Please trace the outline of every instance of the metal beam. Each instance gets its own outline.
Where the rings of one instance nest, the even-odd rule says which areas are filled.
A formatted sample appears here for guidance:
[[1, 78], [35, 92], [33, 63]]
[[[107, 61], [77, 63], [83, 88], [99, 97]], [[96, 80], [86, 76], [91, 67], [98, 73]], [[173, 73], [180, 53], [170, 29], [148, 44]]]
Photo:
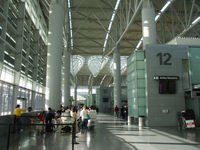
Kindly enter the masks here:
[[106, 56], [110, 55], [115, 49], [116, 47], [122, 39], [125, 34], [129, 28], [133, 21], [135, 21], [136, 18], [138, 13], [141, 12], [138, 10], [140, 10], [142, 6], [143, 0], [141, 0], [139, 4], [138, 5], [138, 6], [135, 11], [130, 21], [123, 32], [120, 36], [120, 37], [117, 42], [116, 42], [114, 47], [106, 54], [104, 55]]

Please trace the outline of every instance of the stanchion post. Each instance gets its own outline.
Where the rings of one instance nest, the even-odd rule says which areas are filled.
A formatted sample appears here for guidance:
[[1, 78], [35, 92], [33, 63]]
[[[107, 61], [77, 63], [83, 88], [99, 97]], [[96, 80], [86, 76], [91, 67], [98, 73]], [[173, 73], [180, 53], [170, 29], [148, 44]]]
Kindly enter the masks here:
[[9, 123], [8, 133], [7, 140], [7, 146], [6, 150], [9, 150], [10, 137], [10, 132], [11, 124]]
[[16, 120], [16, 116], [14, 114], [14, 118], [13, 127], [13, 131], [11, 132], [15, 133]]
[[72, 128], [72, 150], [74, 150], [75, 138], [74, 129], [75, 131], [75, 123], [73, 123]]

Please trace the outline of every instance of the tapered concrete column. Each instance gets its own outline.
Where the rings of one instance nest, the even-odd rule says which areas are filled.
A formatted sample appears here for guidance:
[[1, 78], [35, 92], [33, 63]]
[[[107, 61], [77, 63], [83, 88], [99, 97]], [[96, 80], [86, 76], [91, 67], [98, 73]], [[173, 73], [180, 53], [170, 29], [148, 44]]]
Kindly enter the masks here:
[[155, 44], [156, 42], [156, 31], [155, 16], [155, 12], [153, 6], [151, 2], [151, 0], [144, 0], [143, 4], [142, 13], [142, 21], [143, 37], [143, 49], [145, 49], [146, 44]]
[[47, 65], [47, 69], [46, 88], [46, 109], [49, 107], [56, 110], [60, 109], [61, 99], [61, 69], [62, 59], [63, 39], [63, 31], [64, 15], [65, 9], [64, 11], [63, 0], [55, 1], [56, 0], [52, 1], [50, 5], [49, 23], [49, 27], [48, 46]]
[[64, 52], [64, 106], [70, 106], [70, 61], [71, 63], [70, 58], [70, 53], [67, 49], [67, 47]]
[[74, 101], [73, 105], [76, 106], [77, 106], [77, 77], [75, 75], [74, 80]]
[[119, 47], [117, 47], [114, 52], [113, 56], [114, 60], [114, 108], [117, 105], [119, 108], [121, 105], [121, 71], [120, 67], [121, 69], [120, 58]]

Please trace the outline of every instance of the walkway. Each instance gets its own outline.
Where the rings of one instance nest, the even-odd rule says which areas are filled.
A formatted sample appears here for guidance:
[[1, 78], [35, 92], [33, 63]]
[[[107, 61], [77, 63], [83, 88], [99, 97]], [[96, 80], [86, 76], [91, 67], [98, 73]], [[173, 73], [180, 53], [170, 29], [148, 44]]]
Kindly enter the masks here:
[[[123, 120], [117, 119], [109, 115], [99, 114], [97, 119], [98, 121], [95, 128], [93, 130], [89, 130], [86, 134], [78, 134], [77, 142], [80, 143], [75, 145], [75, 150], [170, 150], [168, 149], [177, 150], [200, 150], [200, 129], [196, 129], [179, 131], [175, 128], [145, 128], [139, 130], [138, 126], [134, 125], [127, 125]], [[10, 149], [11, 150], [72, 150], [71, 141], [71, 134], [67, 133], [52, 133], [40, 134], [33, 132], [24, 131], [19, 134], [12, 137]]]

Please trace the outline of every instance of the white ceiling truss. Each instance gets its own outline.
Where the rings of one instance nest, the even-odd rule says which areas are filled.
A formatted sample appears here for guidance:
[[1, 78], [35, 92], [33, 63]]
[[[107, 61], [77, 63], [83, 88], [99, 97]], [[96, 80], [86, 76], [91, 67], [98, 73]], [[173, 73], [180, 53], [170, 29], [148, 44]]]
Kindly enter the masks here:
[[[107, 56], [112, 60], [112, 54], [116, 47], [119, 46], [121, 56], [129, 56], [135, 50], [142, 50], [142, 32], [141, 13], [142, 5], [144, 0], [120, 0], [118, 8], [115, 10], [117, 0], [70, 0], [70, 6], [72, 25], [72, 31], [73, 37], [70, 37], [70, 27], [65, 33], [69, 35], [66, 36], [68, 43], [73, 39], [73, 48], [70, 49], [72, 55], [78, 55], [85, 58], [83, 65], [77, 73], [76, 72], [78, 85], [107, 85], [112, 84], [112, 75], [110, 72], [109, 62], [107, 62], [105, 66], [101, 68], [102, 62], [101, 60], [96, 69], [96, 74], [91, 75], [90, 67], [88, 62], [89, 58], [96, 57], [98, 61], [100, 55], [102, 59]], [[166, 43], [177, 37], [189, 37], [200, 38], [200, 0], [151, 0], [155, 9], [156, 17], [157, 15], [156, 21], [157, 43]], [[110, 28], [109, 26], [114, 12], [115, 16], [112, 21], [112, 25]], [[91, 64], [95, 66], [97, 61], [93, 60]], [[122, 74], [126, 76], [126, 71]], [[105, 39], [107, 39], [106, 46], [105, 43]], [[124, 72], [127, 69], [123, 69]]]

